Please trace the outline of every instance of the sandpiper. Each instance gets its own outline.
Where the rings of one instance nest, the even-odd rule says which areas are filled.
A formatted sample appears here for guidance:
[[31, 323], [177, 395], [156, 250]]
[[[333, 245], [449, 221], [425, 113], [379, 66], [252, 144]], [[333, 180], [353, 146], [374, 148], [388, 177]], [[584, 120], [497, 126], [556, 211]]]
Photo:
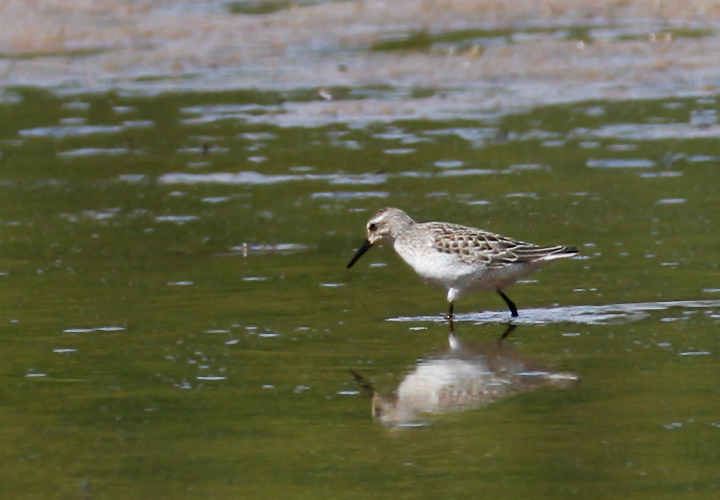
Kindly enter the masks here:
[[503, 298], [510, 310], [512, 317], [518, 317], [517, 306], [502, 291], [520, 279], [526, 277], [552, 260], [573, 256], [579, 252], [576, 248], [561, 245], [545, 247], [527, 243], [479, 229], [443, 222], [417, 223], [404, 212], [396, 208], [384, 208], [375, 214], [367, 224], [367, 238], [348, 265], [348, 269], [374, 244], [383, 239], [392, 243], [398, 254], [428, 283], [446, 288], [449, 307], [447, 318], [453, 331], [453, 308], [455, 300], [466, 292], [481, 290], [495, 291]]

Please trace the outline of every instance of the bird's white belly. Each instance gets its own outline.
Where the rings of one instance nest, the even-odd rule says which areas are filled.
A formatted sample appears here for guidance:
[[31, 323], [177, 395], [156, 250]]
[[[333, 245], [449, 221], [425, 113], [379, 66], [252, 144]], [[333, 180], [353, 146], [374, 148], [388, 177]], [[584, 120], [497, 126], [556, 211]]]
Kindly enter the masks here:
[[510, 263], [502, 267], [487, 267], [482, 261], [471, 264], [461, 261], [457, 255], [435, 251], [431, 248], [410, 248], [400, 245], [396, 245], [396, 249], [399, 255], [428, 283], [450, 289], [455, 289], [459, 293], [478, 290], [496, 290], [505, 288], [536, 270], [540, 266], [524, 263]]

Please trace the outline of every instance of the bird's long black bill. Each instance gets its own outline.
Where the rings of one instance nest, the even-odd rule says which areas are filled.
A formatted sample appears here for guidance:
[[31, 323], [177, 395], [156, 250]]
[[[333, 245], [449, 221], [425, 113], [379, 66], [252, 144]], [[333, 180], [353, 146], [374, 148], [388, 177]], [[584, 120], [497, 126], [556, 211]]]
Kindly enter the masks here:
[[371, 248], [373, 244], [369, 240], [365, 240], [363, 244], [358, 250], [354, 257], [352, 259], [347, 266], [347, 269], [351, 268], [362, 256], [366, 252]]

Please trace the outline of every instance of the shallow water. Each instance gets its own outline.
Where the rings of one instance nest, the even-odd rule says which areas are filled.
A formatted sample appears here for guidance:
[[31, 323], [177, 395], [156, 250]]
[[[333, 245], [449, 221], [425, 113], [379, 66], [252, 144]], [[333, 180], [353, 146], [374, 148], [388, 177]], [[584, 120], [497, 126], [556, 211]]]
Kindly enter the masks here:
[[[2, 489], [8, 498], [386, 498], [561, 498], [714, 498], [718, 497], [720, 272], [717, 267], [718, 107], [715, 98], [620, 102], [588, 102], [508, 115], [356, 122], [335, 114], [303, 125], [299, 109], [313, 98], [311, 93], [226, 92], [137, 95], [121, 92], [63, 95], [17, 88], [0, 108], [0, 300], [4, 303], [0, 343]], [[464, 411], [423, 416], [420, 427], [388, 428], [373, 420], [370, 401], [352, 371], [383, 394], [390, 394], [419, 363], [447, 346], [445, 291], [427, 286], [387, 247], [374, 248], [350, 271], [344, 268], [363, 238], [366, 219], [382, 206], [399, 206], [418, 220], [443, 220], [476, 226], [535, 243], [578, 245], [583, 257], [556, 263], [507, 291], [520, 308], [518, 326], [503, 343], [526, 359], [580, 379], [574, 387], [544, 387]], [[510, 315], [497, 295], [478, 293], [458, 300], [456, 330], [461, 340], [494, 342], [504, 332]]]

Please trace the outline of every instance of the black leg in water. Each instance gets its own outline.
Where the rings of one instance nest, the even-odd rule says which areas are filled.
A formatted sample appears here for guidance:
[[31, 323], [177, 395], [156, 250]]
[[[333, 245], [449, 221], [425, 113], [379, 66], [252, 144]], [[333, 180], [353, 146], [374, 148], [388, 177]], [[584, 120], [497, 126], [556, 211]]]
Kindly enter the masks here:
[[513, 301], [506, 296], [502, 291], [498, 289], [497, 292], [504, 300], [508, 306], [511, 312], [511, 316], [514, 317], [519, 317], [518, 313], [517, 308]]
[[450, 334], [454, 334], [454, 328], [453, 313], [454, 307], [453, 303], [450, 303], [448, 313], [446, 317], [447, 320], [449, 325]]
[[503, 341], [517, 328], [517, 325], [513, 324], [508, 324], [507, 328], [504, 332], [498, 339], [497, 344], [498, 342], [498, 346], [502, 345]]

